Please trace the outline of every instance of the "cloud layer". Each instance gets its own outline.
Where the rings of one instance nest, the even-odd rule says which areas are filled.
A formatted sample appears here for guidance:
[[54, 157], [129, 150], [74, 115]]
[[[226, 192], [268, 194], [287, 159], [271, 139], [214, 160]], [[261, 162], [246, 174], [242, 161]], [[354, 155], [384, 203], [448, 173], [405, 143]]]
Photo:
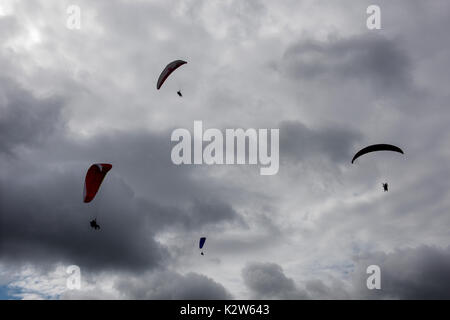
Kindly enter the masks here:
[[[0, 189], [0, 291], [7, 287], [10, 296], [26, 298], [223, 299], [233, 298], [282, 299], [385, 299], [448, 298], [450, 181], [448, 68], [450, 51], [446, 32], [450, 19], [447, 0], [424, 5], [423, 1], [381, 1], [382, 30], [368, 30], [365, 24], [368, 1], [323, 2], [319, 1], [155, 1], [149, 2], [79, 1], [82, 19], [79, 31], [66, 28], [68, 1], [5, 2], [0, 3]], [[175, 166], [171, 161], [171, 132], [178, 127], [192, 130], [194, 120], [202, 120], [205, 128], [280, 128], [280, 171], [275, 176], [260, 176], [256, 166]], [[83, 178], [89, 165], [104, 161], [114, 164], [94, 202], [82, 203]], [[401, 146], [405, 153], [401, 158], [384, 152], [351, 164], [352, 153], [371, 143], [389, 143]], [[65, 290], [66, 266], [74, 264], [81, 268], [85, 285], [79, 293]], [[157, 91], [155, 81], [166, 64], [178, 58], [188, 61]], [[380, 265], [382, 272], [382, 291], [366, 290], [367, 264]], [[89, 220], [97, 216], [102, 232], [90, 231]], [[198, 239], [207, 236], [203, 257], [199, 254]], [[389, 181], [390, 192], [382, 192], [381, 183]]]

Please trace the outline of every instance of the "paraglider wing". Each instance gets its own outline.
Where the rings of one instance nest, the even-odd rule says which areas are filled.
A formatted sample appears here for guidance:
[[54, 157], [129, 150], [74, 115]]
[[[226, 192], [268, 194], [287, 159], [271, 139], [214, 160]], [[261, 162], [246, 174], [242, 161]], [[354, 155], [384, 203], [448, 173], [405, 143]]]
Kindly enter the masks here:
[[109, 170], [111, 170], [112, 166], [111, 164], [102, 163], [100, 164], [93, 164], [88, 170], [85, 178], [84, 193], [84, 202], [87, 203], [93, 200], [100, 187], [102, 182], [106, 175]]
[[199, 248], [202, 249], [206, 240], [206, 237], [201, 237], [203, 238], [200, 238], [199, 244]]
[[162, 85], [165, 81], [170, 75], [170, 74], [182, 65], [187, 63], [186, 61], [180, 60], [175, 60], [167, 65], [160, 75], [157, 82], [157, 89], [159, 90]]
[[404, 152], [398, 147], [393, 145], [387, 144], [376, 144], [374, 145], [368, 146], [362, 149], [355, 154], [351, 162], [353, 164], [356, 159], [365, 154], [378, 151], [389, 151], [398, 152], [402, 154], [404, 154]]

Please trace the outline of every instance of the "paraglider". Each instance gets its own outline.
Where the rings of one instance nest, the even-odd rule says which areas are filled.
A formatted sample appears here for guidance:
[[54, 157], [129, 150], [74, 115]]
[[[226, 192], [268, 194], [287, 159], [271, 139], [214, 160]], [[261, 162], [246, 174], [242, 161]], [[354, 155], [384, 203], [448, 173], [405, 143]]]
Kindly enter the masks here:
[[[202, 249], [205, 243], [206, 239], [206, 237], [201, 237], [199, 241], [199, 248]], [[203, 251], [202, 250], [201, 255], [204, 255]]]
[[188, 62], [181, 60], [175, 60], [167, 65], [160, 75], [157, 82], [157, 89], [159, 90], [165, 81], [170, 75], [173, 72], [178, 68]]
[[[376, 145], [371, 145], [364, 148], [358, 151], [354, 156], [351, 162], [353, 164], [355, 160], [364, 155], [372, 152], [385, 151], [397, 152], [398, 153], [404, 154], [403, 150], [396, 146], [388, 144], [374, 144]], [[384, 192], [388, 192], [388, 183], [386, 182], [382, 184], [383, 190]]]
[[378, 151], [389, 151], [398, 152], [402, 154], [404, 154], [404, 152], [398, 147], [393, 145], [387, 144], [376, 144], [374, 145], [368, 146], [362, 149], [355, 154], [351, 162], [353, 164], [356, 159], [365, 154]]
[[112, 166], [111, 164], [103, 163], [92, 164], [88, 170], [85, 179], [84, 189], [84, 193], [83, 197], [86, 204], [92, 201], [96, 195], [107, 173], [111, 170]]
[[[85, 178], [84, 191], [83, 199], [85, 203], [91, 202], [95, 197], [107, 173], [111, 170], [112, 166], [111, 164], [103, 163], [92, 164], [88, 170]], [[96, 218], [90, 221], [90, 226], [95, 230], [99, 230], [100, 226], [97, 223]]]
[[94, 220], [90, 221], [90, 225], [93, 229], [97, 230], [101, 228], [100, 227], [97, 223], [95, 218]]

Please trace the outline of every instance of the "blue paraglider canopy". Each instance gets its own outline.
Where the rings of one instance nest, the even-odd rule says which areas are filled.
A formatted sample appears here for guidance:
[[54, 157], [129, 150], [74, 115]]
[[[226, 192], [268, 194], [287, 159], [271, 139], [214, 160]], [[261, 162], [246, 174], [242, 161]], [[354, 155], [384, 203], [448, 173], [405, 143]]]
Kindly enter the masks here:
[[206, 237], [201, 237], [199, 243], [199, 248], [202, 249], [206, 240]]

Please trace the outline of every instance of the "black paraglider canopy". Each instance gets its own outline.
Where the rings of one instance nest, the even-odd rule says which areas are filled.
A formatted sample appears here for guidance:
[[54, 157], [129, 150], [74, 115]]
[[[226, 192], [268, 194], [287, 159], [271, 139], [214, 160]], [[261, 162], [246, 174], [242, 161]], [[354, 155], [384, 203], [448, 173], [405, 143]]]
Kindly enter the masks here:
[[354, 156], [351, 162], [353, 164], [356, 159], [365, 154], [378, 151], [389, 151], [398, 152], [402, 154], [404, 154], [404, 152], [398, 147], [393, 145], [387, 144], [374, 144], [376, 145], [371, 145], [364, 148], [357, 152]]

